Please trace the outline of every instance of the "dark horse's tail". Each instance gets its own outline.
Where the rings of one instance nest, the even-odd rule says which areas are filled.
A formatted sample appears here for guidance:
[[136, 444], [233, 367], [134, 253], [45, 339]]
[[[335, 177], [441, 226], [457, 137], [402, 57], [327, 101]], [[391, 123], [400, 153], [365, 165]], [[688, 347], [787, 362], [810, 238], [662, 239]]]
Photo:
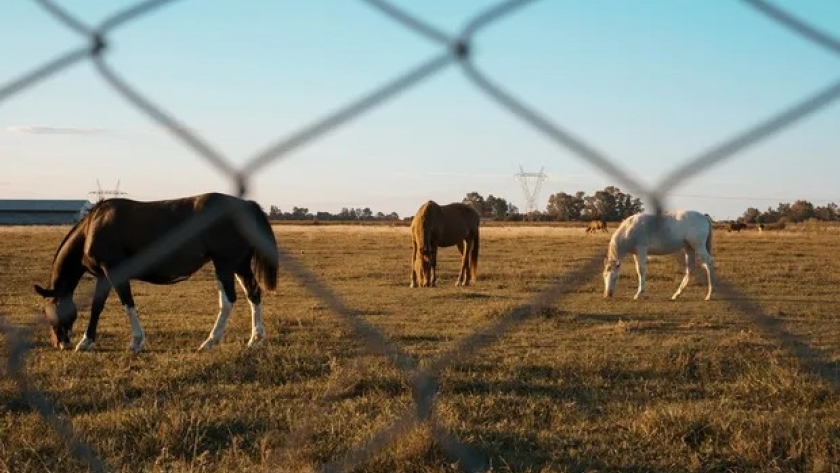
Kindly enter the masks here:
[[478, 262], [479, 250], [480, 235], [479, 226], [477, 226], [475, 236], [474, 242], [471, 248], [471, 252], [470, 263], [471, 266], [470, 271], [471, 280], [474, 281], [476, 280]]
[[251, 202], [255, 220], [260, 234], [270, 243], [271, 248], [264, 248], [258, 245], [254, 245], [254, 253], [252, 261], [256, 278], [258, 283], [263, 290], [272, 290], [276, 289], [277, 285], [279, 266], [276, 238], [270, 223], [266, 215], [259, 205], [255, 202]]

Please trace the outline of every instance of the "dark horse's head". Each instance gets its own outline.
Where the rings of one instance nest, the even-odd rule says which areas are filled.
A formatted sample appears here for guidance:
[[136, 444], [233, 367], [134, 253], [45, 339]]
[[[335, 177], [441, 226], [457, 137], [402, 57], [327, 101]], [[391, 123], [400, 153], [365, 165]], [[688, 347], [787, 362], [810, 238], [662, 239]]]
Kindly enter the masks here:
[[53, 345], [60, 349], [67, 349], [71, 348], [70, 338], [73, 325], [77, 317], [77, 309], [71, 295], [58, 297], [54, 289], [47, 289], [35, 284], [35, 291], [40, 295], [45, 298], [44, 317], [50, 324], [52, 331], [52, 339]]

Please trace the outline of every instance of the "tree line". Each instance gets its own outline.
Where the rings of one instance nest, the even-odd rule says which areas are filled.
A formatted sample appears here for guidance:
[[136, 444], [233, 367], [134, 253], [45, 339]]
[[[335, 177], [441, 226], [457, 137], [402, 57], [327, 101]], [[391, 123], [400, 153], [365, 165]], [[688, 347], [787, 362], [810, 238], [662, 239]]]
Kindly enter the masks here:
[[300, 207], [293, 207], [292, 212], [283, 212], [279, 207], [272, 205], [269, 210], [268, 215], [269, 220], [313, 220], [317, 221], [321, 220], [325, 221], [334, 220], [349, 221], [353, 220], [372, 221], [393, 221], [401, 219], [396, 212], [391, 212], [387, 214], [380, 212], [375, 213], [369, 208], [343, 208], [340, 212], [335, 214], [321, 211], [311, 213], [308, 208]]
[[[504, 198], [489, 194], [486, 198], [478, 192], [468, 192], [461, 202], [472, 206], [484, 220], [509, 221], [584, 221], [601, 220], [611, 222], [618, 222], [634, 214], [644, 211], [644, 206], [640, 199], [614, 186], [608, 186], [589, 195], [582, 191], [571, 194], [564, 192], [557, 192], [548, 197], [545, 209], [522, 214], [517, 207]], [[750, 206], [737, 220], [744, 223], [771, 223], [779, 221], [801, 222], [811, 219], [827, 221], [840, 221], [840, 210], [834, 202], [821, 206], [816, 206], [806, 200], [797, 200], [792, 203], [779, 203], [775, 209], [769, 207], [764, 212]], [[272, 205], [269, 210], [268, 215], [270, 220], [290, 220], [383, 221], [412, 220], [413, 214], [402, 218], [395, 212], [386, 213], [373, 211], [369, 208], [343, 208], [339, 213], [319, 212], [311, 213], [308, 208], [296, 207], [290, 212], [284, 212]]]
[[806, 200], [796, 200], [794, 203], [788, 203], [780, 202], [776, 208], [769, 207], [763, 212], [753, 207], [748, 208], [737, 220], [744, 223], [774, 223], [780, 221], [797, 222], [801, 222], [813, 219], [823, 221], [840, 221], [840, 209], [834, 201], [822, 206], [816, 206], [812, 203]]

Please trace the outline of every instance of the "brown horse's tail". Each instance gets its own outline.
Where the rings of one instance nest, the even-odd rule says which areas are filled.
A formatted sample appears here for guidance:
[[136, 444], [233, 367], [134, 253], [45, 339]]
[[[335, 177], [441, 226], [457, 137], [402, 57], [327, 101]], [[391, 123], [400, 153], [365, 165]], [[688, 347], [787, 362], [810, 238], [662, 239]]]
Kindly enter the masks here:
[[478, 261], [480, 241], [479, 227], [477, 225], [474, 242], [471, 249], [470, 266], [470, 270], [471, 280], [474, 282], [476, 278]]
[[252, 208], [259, 233], [264, 240], [263, 245], [253, 245], [254, 252], [252, 261], [256, 279], [261, 288], [265, 290], [272, 290], [276, 289], [277, 285], [279, 266], [277, 246], [275, 235], [266, 215], [257, 203], [252, 202]]

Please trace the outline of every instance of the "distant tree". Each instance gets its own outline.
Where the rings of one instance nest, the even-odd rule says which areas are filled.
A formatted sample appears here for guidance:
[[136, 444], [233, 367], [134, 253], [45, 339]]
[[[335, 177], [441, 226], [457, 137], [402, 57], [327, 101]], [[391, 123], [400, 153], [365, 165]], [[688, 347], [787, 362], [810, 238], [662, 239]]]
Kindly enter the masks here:
[[579, 190], [574, 196], [563, 192], [556, 193], [549, 196], [546, 212], [553, 220], [562, 221], [576, 221], [581, 219], [585, 205], [585, 193]]
[[[759, 223], [773, 223], [779, 221], [782, 215], [778, 210], [775, 210], [770, 207], [768, 207], [766, 211], [762, 213]], [[784, 205], [780, 203], [778, 208], [785, 210], [790, 206], [788, 205]]]
[[363, 220], [368, 220], [372, 219], [373, 215], [373, 214], [370, 208], [357, 208], [356, 211], [356, 215], [358, 219]]
[[480, 194], [476, 192], [469, 192], [462, 201], [462, 203], [469, 205], [475, 209], [479, 214], [483, 216], [487, 214], [487, 212], [485, 209], [485, 201], [484, 197]]
[[786, 215], [792, 222], [802, 222], [811, 218], [814, 217], [814, 207], [811, 202], [804, 200], [797, 200], [792, 204], [790, 206], [788, 212]]
[[640, 199], [634, 197], [628, 193], [624, 193], [618, 188], [614, 186], [608, 186], [602, 190], [598, 191], [592, 196], [585, 197], [584, 215], [587, 220], [601, 219], [608, 221], [620, 221], [632, 215], [643, 211], [643, 205]]
[[762, 215], [761, 211], [753, 207], [749, 207], [740, 218], [743, 223], [760, 223], [761, 215]]
[[832, 202], [824, 206], [819, 206], [814, 209], [814, 217], [820, 220], [829, 221], [840, 220], [840, 213], [838, 213], [838, 205]]
[[297, 207], [293, 207], [293, 210], [290, 216], [290, 219], [297, 220], [302, 220], [309, 219], [313, 217], [309, 212], [308, 208]]
[[496, 197], [491, 194], [486, 200], [483, 207], [484, 213], [483, 218], [490, 218], [494, 220], [506, 220], [510, 214], [518, 213], [518, 209], [513, 205], [509, 203], [506, 199], [500, 197]]

